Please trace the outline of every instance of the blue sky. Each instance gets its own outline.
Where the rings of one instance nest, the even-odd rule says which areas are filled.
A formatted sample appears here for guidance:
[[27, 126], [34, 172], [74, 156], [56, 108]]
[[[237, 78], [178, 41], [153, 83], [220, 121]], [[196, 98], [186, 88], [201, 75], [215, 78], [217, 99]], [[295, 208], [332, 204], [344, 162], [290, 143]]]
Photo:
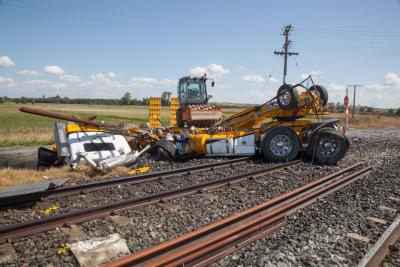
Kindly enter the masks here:
[[327, 87], [332, 101], [342, 101], [347, 84], [364, 84], [358, 95], [359, 104], [381, 107], [400, 107], [400, 0], [371, 1], [154, 1], [94, 1], [0, 0], [0, 95], [15, 96], [51, 96], [120, 98], [127, 90], [136, 98], [153, 95], [160, 95], [163, 90], [176, 91], [176, 80], [187, 74], [199, 74], [205, 71], [216, 79], [216, 87], [209, 90], [215, 101], [224, 101], [246, 103], [260, 103], [275, 95], [282, 79], [283, 59], [273, 54], [273, 50], [280, 50], [283, 43], [281, 29], [289, 23], [294, 26], [292, 50], [299, 52], [299, 56], [289, 58], [288, 81], [293, 83], [301, 81], [303, 75], [313, 74], [317, 82]]

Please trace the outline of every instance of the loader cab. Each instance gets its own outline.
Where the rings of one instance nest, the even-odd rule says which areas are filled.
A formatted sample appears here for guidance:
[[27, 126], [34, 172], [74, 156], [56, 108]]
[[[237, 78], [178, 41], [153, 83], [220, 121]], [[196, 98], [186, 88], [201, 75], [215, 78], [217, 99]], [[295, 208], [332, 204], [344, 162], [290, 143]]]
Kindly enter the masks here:
[[[207, 105], [209, 97], [207, 94], [207, 90], [206, 81], [209, 79], [205, 77], [192, 77], [188, 76], [180, 79], [178, 83], [178, 93], [179, 101], [182, 108], [188, 105]], [[211, 85], [213, 86], [214, 81]]]

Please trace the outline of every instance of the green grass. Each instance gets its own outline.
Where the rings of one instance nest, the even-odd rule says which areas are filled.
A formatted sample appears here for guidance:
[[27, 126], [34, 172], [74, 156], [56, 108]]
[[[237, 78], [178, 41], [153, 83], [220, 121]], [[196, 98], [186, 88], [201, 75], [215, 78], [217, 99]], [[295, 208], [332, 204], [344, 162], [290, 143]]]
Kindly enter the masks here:
[[[0, 147], [19, 146], [37, 146], [53, 143], [53, 125], [56, 119], [19, 112], [20, 105], [13, 103], [0, 104]], [[74, 115], [86, 120], [93, 115], [97, 116], [96, 120], [117, 124], [121, 123], [130, 124], [137, 126], [148, 122], [148, 106], [119, 106], [97, 105], [57, 104], [26, 104], [22, 106], [27, 106], [46, 110], [59, 113], [70, 116]], [[169, 125], [170, 115], [169, 107], [162, 107], [162, 121], [164, 125]], [[233, 108], [224, 109], [224, 116], [229, 116], [241, 109]]]

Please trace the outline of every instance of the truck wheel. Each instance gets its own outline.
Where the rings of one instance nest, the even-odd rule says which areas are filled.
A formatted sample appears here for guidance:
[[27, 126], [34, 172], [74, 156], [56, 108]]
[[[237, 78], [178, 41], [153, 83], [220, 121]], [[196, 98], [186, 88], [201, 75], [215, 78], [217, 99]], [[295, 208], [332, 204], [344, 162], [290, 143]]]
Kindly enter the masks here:
[[267, 132], [262, 141], [261, 149], [264, 156], [267, 160], [274, 162], [286, 162], [291, 161], [296, 158], [299, 152], [300, 147], [300, 143], [299, 139], [297, 135], [294, 131], [286, 127], [280, 126], [273, 128]]
[[311, 139], [309, 143], [308, 152], [314, 163], [333, 165], [337, 164], [337, 162], [343, 158], [347, 151], [349, 146], [349, 143], [346, 137], [345, 137], [335, 130], [330, 128], [323, 128], [316, 133]]
[[318, 95], [320, 99], [322, 106], [325, 107], [327, 105], [328, 101], [328, 92], [325, 87], [318, 85], [314, 85], [309, 88], [310, 91]]
[[176, 158], [176, 148], [175, 144], [170, 141], [166, 140], [160, 140], [156, 142], [152, 155], [155, 160], [175, 160]]
[[288, 84], [284, 84], [278, 89], [277, 96], [277, 100], [279, 107], [285, 110], [289, 110], [294, 109], [297, 107], [298, 101], [298, 93], [297, 89]]

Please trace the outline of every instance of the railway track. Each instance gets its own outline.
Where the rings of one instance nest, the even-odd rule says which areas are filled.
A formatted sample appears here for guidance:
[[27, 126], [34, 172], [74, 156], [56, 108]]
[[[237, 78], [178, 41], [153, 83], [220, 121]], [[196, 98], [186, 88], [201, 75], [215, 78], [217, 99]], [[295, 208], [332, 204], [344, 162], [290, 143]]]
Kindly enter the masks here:
[[39, 200], [44, 201], [73, 195], [89, 193], [106, 189], [117, 186], [129, 184], [131, 185], [146, 182], [164, 179], [178, 175], [190, 174], [195, 172], [211, 170], [228, 166], [244, 162], [249, 159], [246, 157], [244, 158], [239, 158], [216, 163], [206, 164], [183, 168], [176, 169], [157, 172], [123, 177], [93, 182], [61, 187], [43, 191], [24, 194], [21, 194], [4, 197], [0, 197], [0, 208], [2, 208], [14, 205], [18, 205], [33, 202]]
[[143, 266], [206, 266], [274, 231], [284, 225], [286, 216], [303, 207], [307, 206], [321, 198], [333, 193], [360, 178], [371, 170], [372, 166], [356, 170], [363, 164], [359, 163], [314, 181], [299, 188], [275, 198], [216, 222], [200, 228], [155, 246], [133, 254], [109, 264], [103, 265], [108, 267], [140, 265]]
[[[248, 179], [274, 172], [300, 163], [302, 161], [295, 161], [287, 163], [281, 164], [271, 167], [222, 178], [172, 190], [169, 190], [154, 194], [147, 195], [111, 203], [103, 205], [79, 210], [70, 212], [15, 224], [8, 225], [0, 227], [0, 240], [12, 240], [17, 238], [34, 234], [50, 230], [67, 224], [76, 224], [112, 215], [116, 215], [124, 211], [136, 209], [149, 205], [189, 195], [208, 190], [212, 190], [224, 186], [239, 182]], [[157, 173], [147, 175], [145, 181], [157, 179], [166, 175], [173, 175], [177, 172], [167, 171], [162, 174]], [[194, 168], [190, 168], [190, 171], [207, 168], [203, 165], [202, 167], [198, 166]], [[243, 161], [244, 159], [237, 159], [229, 162], [229, 164]], [[189, 168], [185, 168], [185, 172], [181, 168], [179, 173], [187, 173]], [[208, 165], [209, 168], [224, 165], [219, 163], [213, 166]], [[143, 177], [139, 179], [143, 181]], [[137, 179], [132, 182], [137, 182]]]
[[389, 251], [389, 247], [398, 241], [400, 237], [400, 216], [398, 216], [393, 222], [386, 230], [371, 249], [365, 255], [358, 265], [358, 267], [368, 267], [379, 266], [382, 262]]

